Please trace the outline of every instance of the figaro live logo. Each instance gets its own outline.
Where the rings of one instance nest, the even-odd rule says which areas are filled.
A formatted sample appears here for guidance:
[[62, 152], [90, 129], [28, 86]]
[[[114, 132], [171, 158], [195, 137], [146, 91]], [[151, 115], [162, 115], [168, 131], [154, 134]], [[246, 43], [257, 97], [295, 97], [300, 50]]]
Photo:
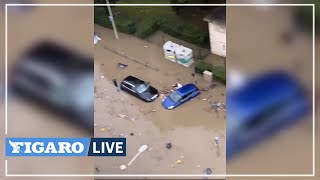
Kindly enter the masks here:
[[126, 156], [126, 138], [6, 138], [6, 156]]

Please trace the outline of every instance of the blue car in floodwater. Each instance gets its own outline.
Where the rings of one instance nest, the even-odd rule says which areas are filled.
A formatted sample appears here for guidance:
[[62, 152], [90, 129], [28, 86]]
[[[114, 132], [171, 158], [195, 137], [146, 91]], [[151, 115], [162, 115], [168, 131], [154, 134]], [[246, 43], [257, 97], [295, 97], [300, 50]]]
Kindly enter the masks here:
[[297, 80], [292, 77], [286, 72], [278, 71], [276, 72], [271, 72], [250, 80], [248, 82], [238, 89], [227, 92], [227, 103], [226, 105], [228, 109], [227, 118], [227, 159], [229, 159], [235, 155], [248, 148], [252, 145], [259, 142], [265, 138], [273, 134], [303, 118], [311, 109], [311, 102], [307, 94]]
[[175, 108], [192, 99], [200, 94], [200, 92], [198, 88], [193, 84], [188, 84], [184, 85], [173, 92], [165, 98], [163, 99], [162, 104], [164, 108], [170, 110]]

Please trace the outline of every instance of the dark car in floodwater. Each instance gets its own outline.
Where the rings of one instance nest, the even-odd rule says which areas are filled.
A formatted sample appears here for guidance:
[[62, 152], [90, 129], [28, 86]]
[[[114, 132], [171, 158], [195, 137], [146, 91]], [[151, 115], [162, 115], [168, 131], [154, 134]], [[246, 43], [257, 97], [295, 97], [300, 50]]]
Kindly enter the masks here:
[[132, 76], [128, 76], [121, 82], [120, 86], [121, 90], [122, 90], [142, 100], [146, 102], [151, 102], [155, 100], [159, 95], [158, 90], [150, 85], [149, 83], [142, 80], [138, 78]]
[[31, 48], [23, 55], [18, 59], [18, 63], [13, 67], [10, 79], [10, 87], [15, 96], [27, 98], [27, 100], [39, 103], [41, 106], [68, 117], [69, 120], [75, 120], [74, 123], [81, 125], [85, 128], [93, 132], [94, 116], [94, 79], [93, 58], [85, 57], [62, 45], [49, 41], [43, 41], [45, 42], [40, 42]]

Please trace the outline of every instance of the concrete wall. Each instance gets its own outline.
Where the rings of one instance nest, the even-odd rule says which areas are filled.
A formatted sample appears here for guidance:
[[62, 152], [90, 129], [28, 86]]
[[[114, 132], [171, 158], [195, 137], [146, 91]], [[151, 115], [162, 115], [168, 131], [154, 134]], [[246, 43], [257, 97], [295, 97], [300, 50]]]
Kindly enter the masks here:
[[211, 52], [214, 54], [221, 56], [226, 57], [226, 28], [215, 23], [211, 22], [209, 24], [210, 46], [211, 50]]

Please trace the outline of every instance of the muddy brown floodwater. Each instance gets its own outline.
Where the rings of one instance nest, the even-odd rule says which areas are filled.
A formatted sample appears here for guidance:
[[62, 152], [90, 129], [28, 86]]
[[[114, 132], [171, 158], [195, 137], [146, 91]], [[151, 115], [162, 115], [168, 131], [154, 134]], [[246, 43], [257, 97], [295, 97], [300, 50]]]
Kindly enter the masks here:
[[[127, 137], [127, 157], [100, 157], [95, 159], [96, 174], [203, 174], [206, 168], [211, 168], [213, 174], [226, 174], [225, 137], [226, 112], [222, 110], [216, 111], [209, 108], [213, 102], [225, 102], [225, 86], [217, 82], [212, 82], [217, 84], [216, 88], [206, 91], [202, 91], [198, 97], [173, 110], [167, 110], [162, 107], [160, 97], [151, 103], [146, 103], [124, 92], [118, 92], [111, 80], [117, 79], [118, 83], [130, 74], [146, 81], [159, 90], [172, 89], [171, 85], [178, 82], [182, 84], [197, 82], [198, 89], [206, 89], [211, 85], [200, 76], [192, 76], [194, 66], [188, 68], [164, 59], [162, 47], [136, 38], [129, 35], [120, 33], [117, 41], [112, 30], [95, 25], [95, 32], [103, 39], [95, 47], [95, 137]], [[123, 164], [127, 164], [138, 151], [139, 147], [145, 144], [150, 148], [140, 155], [133, 164], [125, 170], [118, 168]], [[137, 59], [143, 63], [148, 64], [148, 67], [110, 51], [110, 49], [119, 51]], [[216, 147], [214, 140], [216, 136], [220, 137], [220, 145]], [[121, 69], [117, 68], [118, 63], [127, 64], [127, 68]], [[169, 142], [173, 146], [169, 149], [165, 146]]]

